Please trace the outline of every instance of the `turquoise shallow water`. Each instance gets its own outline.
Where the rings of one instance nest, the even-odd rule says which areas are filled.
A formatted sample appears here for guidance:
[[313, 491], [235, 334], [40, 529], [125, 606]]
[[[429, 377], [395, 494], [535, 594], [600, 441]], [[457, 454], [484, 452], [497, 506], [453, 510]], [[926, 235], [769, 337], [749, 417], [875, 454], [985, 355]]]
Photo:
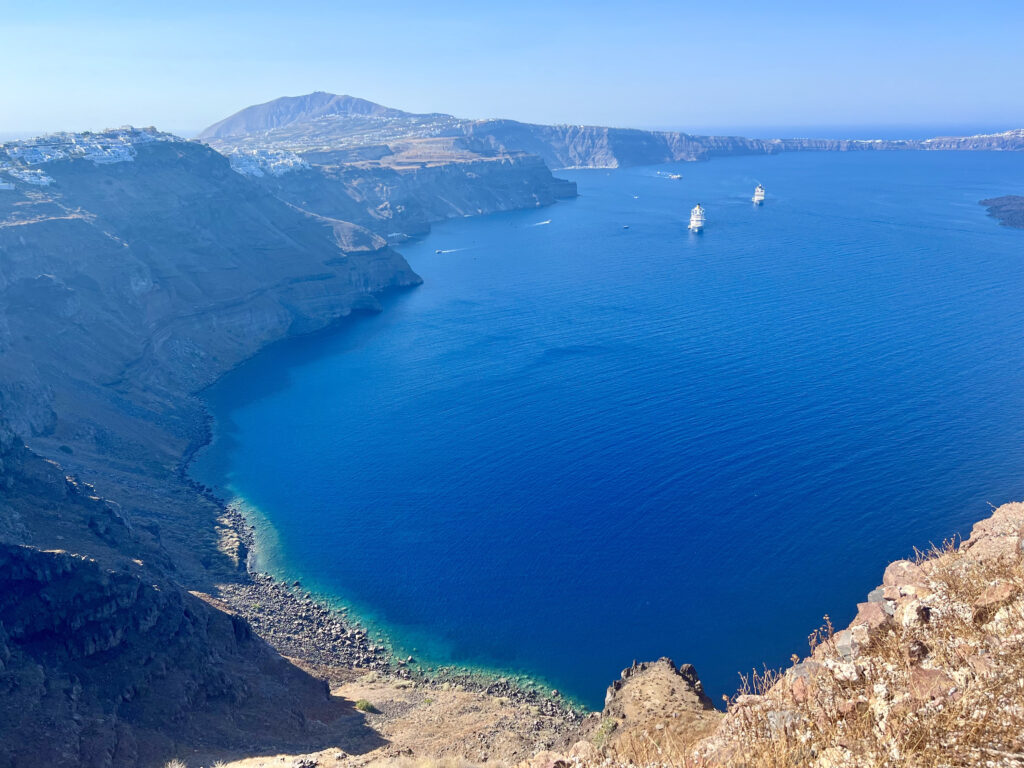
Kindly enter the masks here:
[[[265, 566], [343, 600], [417, 658], [531, 673], [597, 707], [606, 686], [630, 661], [666, 655], [694, 663], [713, 696], [735, 691], [738, 671], [785, 663], [827, 613], [844, 624], [890, 560], [968, 529], [995, 504], [1024, 497], [1024, 232], [998, 226], [976, 201], [1022, 189], [1024, 155], [994, 153], [850, 153], [719, 159], [674, 167], [563, 173], [578, 182], [581, 196], [549, 208], [447, 222], [402, 250], [426, 283], [385, 301], [385, 311], [325, 333], [276, 345], [223, 379], [206, 396], [218, 423], [214, 443], [200, 455], [193, 473], [258, 507]], [[705, 234], [686, 233], [687, 210], [699, 200], [709, 212]], [[755, 209], [748, 199], [757, 181], [768, 187], [768, 203]]]

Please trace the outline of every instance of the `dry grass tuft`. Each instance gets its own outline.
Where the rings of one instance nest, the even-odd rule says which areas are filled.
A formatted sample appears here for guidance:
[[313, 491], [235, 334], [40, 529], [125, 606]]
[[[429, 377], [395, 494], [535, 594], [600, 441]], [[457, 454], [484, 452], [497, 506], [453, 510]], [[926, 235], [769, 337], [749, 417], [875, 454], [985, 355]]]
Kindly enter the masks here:
[[435, 758], [399, 757], [374, 761], [368, 764], [365, 768], [478, 768], [476, 764], [467, 761], [460, 758]]

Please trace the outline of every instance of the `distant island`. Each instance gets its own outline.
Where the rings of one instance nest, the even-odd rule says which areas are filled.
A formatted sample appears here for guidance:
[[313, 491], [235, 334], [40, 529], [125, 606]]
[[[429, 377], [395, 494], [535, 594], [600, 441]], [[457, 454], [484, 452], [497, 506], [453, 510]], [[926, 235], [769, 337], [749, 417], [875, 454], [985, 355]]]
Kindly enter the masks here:
[[990, 215], [999, 220], [1002, 225], [1024, 229], [1024, 196], [1007, 195], [980, 201], [981, 205], [986, 206]]
[[581, 125], [539, 125], [504, 119], [469, 120], [439, 113], [413, 114], [349, 96], [318, 92], [296, 97], [284, 97], [246, 108], [200, 132], [197, 138], [224, 152], [260, 155], [269, 151], [286, 151], [324, 161], [354, 161], [358, 152], [365, 160], [373, 153], [379, 159], [396, 154], [395, 142], [406, 152], [413, 146], [426, 158], [431, 154], [524, 152], [540, 156], [550, 168], [609, 168], [700, 160], [718, 156], [744, 154], [770, 154], [789, 151], [1024, 150], [1024, 129], [966, 137], [939, 137], [923, 140], [854, 140], [799, 138], [754, 139], [735, 136], [704, 136], [678, 132]]

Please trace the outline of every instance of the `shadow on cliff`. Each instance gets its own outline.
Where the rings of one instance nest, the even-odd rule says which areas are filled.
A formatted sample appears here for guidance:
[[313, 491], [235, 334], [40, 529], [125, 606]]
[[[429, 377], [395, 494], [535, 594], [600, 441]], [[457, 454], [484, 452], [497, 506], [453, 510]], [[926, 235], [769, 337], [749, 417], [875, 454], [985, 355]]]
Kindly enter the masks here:
[[216, 459], [227, 459], [236, 444], [237, 428], [231, 418], [231, 412], [282, 392], [290, 386], [295, 371], [314, 362], [358, 348], [374, 337], [386, 323], [394, 322], [395, 311], [408, 301], [419, 286], [388, 288], [380, 297], [380, 306], [357, 309], [324, 329], [275, 342], [219, 379], [217, 383], [199, 393], [209, 409], [219, 414], [215, 435], [220, 448], [215, 456], [205, 456], [203, 481], [217, 490], [224, 488], [227, 467], [220, 464]]
[[255, 635], [246, 621], [170, 584], [156, 585], [126, 570], [109, 571], [92, 560], [79, 556], [0, 543], [0, 742], [0, 765], [99, 766], [158, 766], [175, 757], [192, 761], [200, 755], [223, 757], [317, 751], [334, 745], [351, 754], [364, 754], [387, 744], [349, 700], [331, 695], [327, 683], [301, 670]]
[[246, 744], [238, 744], [238, 737], [221, 743], [206, 739], [200, 739], [192, 743], [181, 743], [154, 756], [156, 765], [163, 766], [170, 760], [177, 759], [197, 768], [214, 764], [219, 761], [230, 762], [238, 760], [289, 754], [306, 754], [335, 748], [350, 756], [361, 756], [391, 744], [368, 723], [364, 713], [356, 709], [354, 703], [342, 697], [332, 695], [317, 719], [307, 721], [305, 725], [307, 732], [300, 737], [254, 740]]
[[375, 325], [390, 318], [411, 296], [419, 286], [388, 288], [381, 296], [379, 305], [355, 309], [348, 315], [317, 331], [283, 339], [267, 346], [256, 355], [223, 376], [216, 384], [199, 393], [200, 397], [216, 406], [221, 404], [218, 399], [221, 388], [230, 389], [230, 406], [239, 408], [282, 391], [289, 386], [293, 370], [321, 359], [355, 349], [364, 344], [377, 333]]

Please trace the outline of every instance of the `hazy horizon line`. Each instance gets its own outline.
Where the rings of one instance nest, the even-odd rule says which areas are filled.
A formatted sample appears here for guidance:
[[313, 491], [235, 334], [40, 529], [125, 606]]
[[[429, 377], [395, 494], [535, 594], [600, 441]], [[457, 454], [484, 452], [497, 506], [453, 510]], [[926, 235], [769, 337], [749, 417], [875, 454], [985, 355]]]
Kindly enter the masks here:
[[[1014, 124], [983, 121], [951, 123], [859, 123], [782, 124], [774, 125], [752, 124], [739, 125], [731, 124], [686, 126], [670, 125], [603, 125], [597, 127], [663, 132], [672, 132], [703, 136], [709, 135], [732, 136], [755, 139], [839, 139], [862, 140], [878, 139], [887, 140], [917, 140], [943, 136], [967, 136], [999, 133], [1024, 127]], [[119, 128], [122, 124], [112, 124], [99, 127], [0, 130], [0, 142], [16, 141], [58, 133], [80, 133], [88, 131], [97, 132]], [[156, 124], [156, 129], [187, 139], [193, 139], [207, 127], [171, 128]], [[140, 128], [153, 124], [144, 121], [133, 125]], [[467, 119], [516, 119], [512, 118], [462, 118]]]

